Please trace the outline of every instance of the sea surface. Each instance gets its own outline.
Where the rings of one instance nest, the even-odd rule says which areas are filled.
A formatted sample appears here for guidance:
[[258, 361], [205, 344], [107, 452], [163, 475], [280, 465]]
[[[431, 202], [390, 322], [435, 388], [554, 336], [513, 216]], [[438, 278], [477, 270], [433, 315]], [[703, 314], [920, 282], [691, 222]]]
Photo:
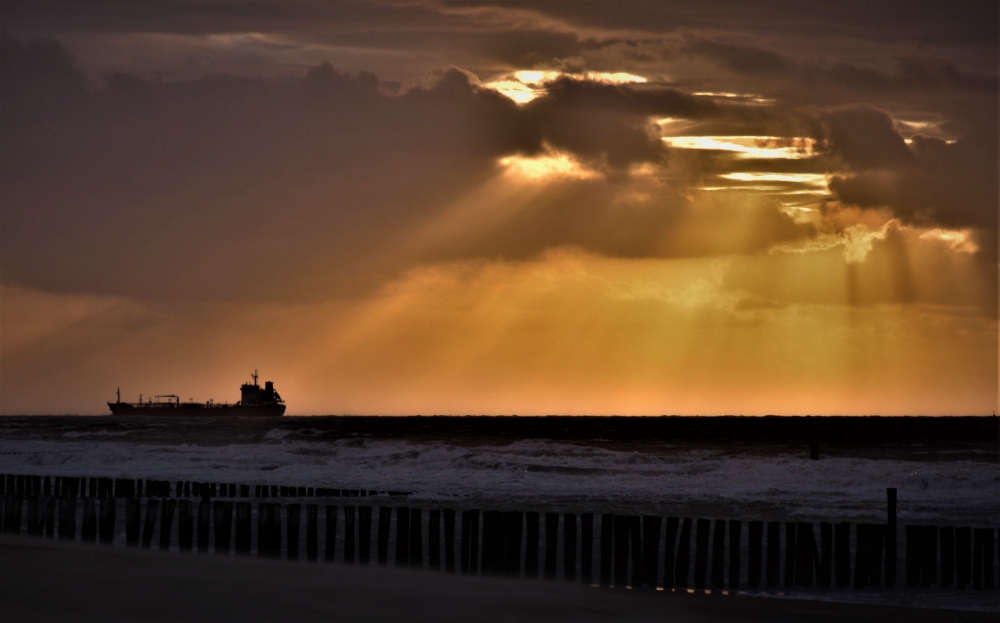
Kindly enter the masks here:
[[[1000, 472], [996, 420], [987, 418], [690, 418], [291, 417], [275, 418], [0, 416], [0, 473], [154, 479], [406, 492], [407, 496], [376, 496], [370, 503], [434, 508], [647, 514], [743, 520], [886, 522], [886, 487], [898, 490], [897, 516], [901, 533], [905, 524], [1000, 527]], [[971, 591], [896, 591], [797, 591], [794, 597], [896, 603], [1000, 611], [1000, 590], [974, 596]], [[818, 443], [819, 460], [810, 459], [810, 443]]]
[[[742, 519], [873, 522], [886, 520], [886, 487], [898, 488], [898, 522], [983, 526], [1000, 526], [1000, 467], [995, 425], [989, 418], [944, 421], [940, 418], [917, 418], [902, 428], [896, 418], [884, 418], [893, 429], [878, 421], [848, 420], [817, 433], [802, 427], [807, 418], [639, 418], [288, 417], [284, 418], [46, 417], [0, 417], [0, 473], [95, 476], [405, 491], [413, 503], [447, 506], [552, 511], [635, 513]], [[820, 460], [810, 460], [809, 438], [819, 440]]]

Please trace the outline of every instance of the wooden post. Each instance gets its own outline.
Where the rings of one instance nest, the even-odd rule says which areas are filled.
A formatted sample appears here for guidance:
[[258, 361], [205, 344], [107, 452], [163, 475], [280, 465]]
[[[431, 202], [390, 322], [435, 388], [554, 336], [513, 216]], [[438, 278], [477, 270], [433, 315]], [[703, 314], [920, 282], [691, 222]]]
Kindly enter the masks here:
[[850, 523], [846, 522], [841, 522], [835, 525], [834, 545], [835, 585], [839, 588], [848, 587], [851, 583], [850, 532]]
[[142, 536], [142, 548], [147, 549], [151, 547], [157, 515], [159, 510], [159, 499], [153, 498], [148, 498], [146, 506], [146, 514]]
[[511, 511], [504, 514], [504, 552], [503, 573], [510, 577], [520, 577], [521, 571], [521, 546], [523, 531], [523, 513], [515, 511]]
[[547, 580], [554, 580], [556, 577], [556, 567], [558, 538], [559, 516], [557, 513], [546, 513], [545, 520], [546, 527], [545, 534], [545, 555], [543, 577]]
[[[859, 589], [865, 587], [870, 580], [871, 572], [869, 568], [871, 545], [869, 541], [871, 537], [868, 524], [857, 524], [855, 531], [855, 553], [854, 588]], [[918, 530], [916, 543], [919, 549], [919, 532]], [[919, 562], [919, 553], [915, 553], [915, 560]], [[919, 577], [919, 567], [916, 576]]]
[[396, 523], [396, 552], [395, 563], [397, 567], [407, 567], [409, 563], [409, 540], [410, 536], [409, 519], [409, 507], [400, 507], [396, 509], [397, 518]]
[[251, 504], [248, 502], [240, 502], [235, 504], [235, 526], [234, 549], [237, 555], [245, 556], [250, 555], [252, 547], [251, 530], [251, 515], [252, 517]]
[[141, 512], [141, 499], [137, 498], [126, 498], [125, 504], [126, 522], [126, 546], [131, 547], [138, 547], [140, 538]]
[[725, 555], [725, 532], [726, 524], [725, 520], [717, 519], [714, 525], [714, 529], [712, 545], [712, 556], [711, 579], [713, 587], [720, 589], [725, 588], [725, 577], [724, 573]]
[[905, 532], [906, 553], [905, 566], [906, 573], [905, 584], [908, 587], [915, 587], [920, 585], [921, 581], [921, 573], [923, 565], [923, 530], [921, 526], [913, 525], [907, 525]]
[[583, 584], [588, 585], [593, 584], [593, 513], [583, 513], [581, 516], [581, 547], [580, 551], [581, 569], [581, 579]]
[[601, 523], [600, 548], [600, 586], [606, 587], [611, 585], [612, 562], [614, 547], [614, 515], [606, 513], [602, 514]]
[[728, 586], [730, 590], [737, 590], [740, 584], [741, 556], [741, 539], [742, 525], [740, 521], [736, 520], [729, 520], [729, 563]]
[[230, 546], [232, 529], [233, 502], [215, 502], [215, 552], [218, 554], [228, 554], [230, 550]]
[[463, 575], [469, 573], [469, 561], [470, 557], [471, 525], [469, 517], [470, 511], [462, 511], [462, 521], [460, 537], [461, 538], [460, 547], [460, 571]]
[[358, 560], [360, 564], [367, 565], [370, 563], [371, 536], [372, 528], [372, 508], [369, 506], [358, 506], [358, 518], [359, 522], [358, 529]]
[[46, 499], [45, 507], [44, 528], [44, 533], [45, 537], [50, 539], [55, 537], [55, 512], [56, 500], [51, 497]]
[[[977, 591], [986, 588], [992, 588], [992, 529], [974, 528], [973, 533], [972, 570], [972, 588]], [[989, 583], [986, 582], [987, 574], [989, 575]], [[925, 561], [928, 556], [925, 552]]]
[[441, 531], [440, 522], [441, 511], [437, 509], [433, 509], [429, 511], [428, 530], [428, 565], [431, 570], [435, 571], [439, 571], [441, 567], [440, 550], [440, 535]]
[[985, 589], [992, 589], [994, 586], [994, 567], [993, 563], [994, 555], [994, 532], [992, 528], [982, 528], [983, 554], [983, 585]]
[[24, 505], [23, 494], [16, 494], [7, 497], [7, 505], [11, 513], [4, 518], [4, 530], [13, 534], [19, 534], [21, 529], [22, 517], [22, 509]]
[[955, 535], [954, 528], [950, 527], [942, 527], [940, 530], [940, 548], [941, 552], [940, 569], [940, 588], [948, 588], [954, 583], [955, 577]]
[[897, 497], [897, 489], [893, 487], [886, 488], [887, 496], [887, 523], [885, 537], [885, 585], [888, 589], [894, 587], [896, 579], [897, 561], [897, 521], [896, 517]]
[[631, 564], [631, 580], [629, 586], [632, 588], [638, 588], [644, 585], [645, 581], [644, 573], [645, 565], [643, 557], [642, 534], [641, 520], [639, 516], [628, 516], [628, 518]]
[[344, 539], [344, 550], [343, 561], [346, 563], [355, 563], [355, 507], [352, 505], [350, 506], [344, 505], [344, 524], [345, 528]]
[[763, 559], [763, 522], [758, 520], [754, 520], [749, 522], [748, 565], [747, 588], [757, 588], [760, 584]]
[[94, 543], [97, 541], [97, 520], [95, 504], [95, 498], [89, 496], [84, 499], [82, 520], [81, 521], [81, 542]]
[[797, 534], [795, 572], [795, 585], [810, 588], [814, 586], [815, 570], [819, 565], [819, 554], [812, 523], [800, 521], [797, 525]]
[[502, 550], [498, 552], [500, 541], [499, 537], [502, 532], [502, 517], [498, 511], [483, 511], [483, 528], [482, 571], [484, 575], [500, 574], [502, 570]]
[[325, 562], [330, 563], [335, 562], [336, 543], [337, 505], [327, 505], [325, 511], [326, 526], [325, 535], [325, 554], [324, 558]]
[[39, 497], [32, 497], [27, 500], [27, 519], [26, 524], [27, 534], [30, 536], [40, 535], [40, 530], [38, 529], [39, 521], [39, 515], [38, 511], [40, 499]]
[[306, 541], [307, 559], [310, 563], [318, 561], [318, 504], [306, 504]]
[[928, 587], [937, 583], [937, 526], [924, 526], [922, 529], [921, 547], [922, 553], [921, 557], [920, 582], [921, 587]]
[[271, 509], [270, 503], [262, 502], [258, 504], [257, 553], [258, 557], [267, 557], [270, 551]]
[[108, 495], [102, 499], [100, 505], [99, 534], [99, 540], [101, 544], [112, 545], [115, 534], [116, 506], [116, 499]]
[[668, 589], [673, 587], [675, 583], [675, 560], [676, 546], [679, 522], [678, 517], [667, 517], [664, 539], [664, 565], [663, 588]]
[[797, 524], [794, 522], [786, 522], [785, 526], [786, 530], [785, 545], [785, 572], [784, 587], [789, 588], [794, 585], [795, 576], [796, 548], [797, 537], [796, 532]]
[[612, 518], [613, 528], [612, 533], [613, 537], [613, 586], [616, 588], [625, 588], [628, 583], [628, 572], [629, 540], [628, 540], [630, 529], [628, 517], [619, 515]]
[[454, 574], [456, 566], [455, 563], [455, 553], [454, 549], [455, 537], [455, 511], [446, 509], [444, 512], [445, 556], [445, 569], [446, 573]]
[[524, 573], [525, 578], [534, 579], [538, 577], [538, 565], [540, 542], [540, 515], [536, 512], [527, 512], [525, 515], [526, 527], [526, 545], [525, 550]]
[[298, 560], [299, 554], [299, 538], [300, 526], [301, 504], [290, 504], [286, 506], [287, 529], [287, 560]]
[[695, 588], [703, 591], [706, 587], [709, 547], [709, 534], [711, 527], [709, 519], [698, 519], [696, 526], [696, 549], [694, 569], [694, 580]]
[[[969, 586], [971, 580], [972, 560], [972, 533], [971, 528], [955, 528], [955, 542], [956, 546], [955, 553], [956, 581], [956, 588], [963, 589]], [[908, 525], [907, 530], [907, 585], [910, 586], [910, 534], [911, 536], [910, 528]]]
[[391, 507], [380, 506], [379, 510], [379, 514], [377, 536], [377, 557], [378, 565], [382, 566], [386, 566], [387, 562], [392, 510]]
[[410, 509], [409, 562], [409, 566], [413, 568], [420, 568], [423, 566], [422, 545], [422, 532], [421, 509], [417, 508]]
[[269, 540], [269, 547], [268, 556], [276, 559], [280, 559], [282, 554], [281, 521], [281, 503], [270, 503], [271, 509], [269, 516], [270, 521]]
[[831, 586], [833, 577], [833, 527], [831, 523], [827, 522], [820, 522], [820, 537], [821, 541], [820, 550], [821, 551], [819, 565], [817, 569], [817, 584], [821, 587], [828, 588]]
[[470, 511], [471, 528], [470, 541], [469, 570], [471, 575], [477, 575], [479, 572], [479, 519], [480, 511], [475, 509]]
[[160, 537], [159, 549], [162, 551], [169, 551], [174, 512], [175, 512], [177, 499], [164, 499], [161, 508], [161, 514]]
[[186, 499], [178, 501], [178, 548], [180, 552], [189, 553], [193, 550], [193, 540], [194, 524], [191, 500]]
[[646, 586], [653, 589], [657, 588], [658, 584], [660, 534], [662, 526], [662, 517], [644, 516], [642, 520], [642, 543], [643, 549], [642, 556], [643, 566], [642, 575]]
[[572, 583], [576, 581], [577, 522], [575, 514], [565, 513], [563, 516], [564, 534], [563, 538], [564, 576], [565, 581]]
[[197, 538], [197, 552], [203, 554], [208, 553], [209, 549], [210, 530], [211, 520], [211, 503], [208, 498], [204, 498], [199, 502], [197, 522], [198, 523]]
[[780, 544], [780, 522], [768, 522], [767, 527], [767, 559], [766, 588], [777, 588], [779, 580], [780, 560], [781, 549]]
[[685, 588], [688, 586], [688, 581], [690, 565], [690, 552], [692, 525], [692, 518], [683, 518], [681, 525], [675, 562], [675, 586]]

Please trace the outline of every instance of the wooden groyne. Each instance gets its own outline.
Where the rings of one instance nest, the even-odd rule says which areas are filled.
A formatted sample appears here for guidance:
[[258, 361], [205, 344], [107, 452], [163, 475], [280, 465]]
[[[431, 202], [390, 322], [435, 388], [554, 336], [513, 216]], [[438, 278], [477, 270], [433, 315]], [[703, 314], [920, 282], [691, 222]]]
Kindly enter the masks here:
[[[4, 475], [0, 476], [1, 528], [4, 533], [96, 543], [202, 554], [257, 556], [280, 559], [423, 568], [442, 573], [478, 574], [582, 583], [596, 586], [684, 590], [783, 590], [797, 588], [861, 589], [906, 587], [987, 590], [997, 588], [997, 528], [912, 525], [896, 526], [896, 489], [889, 489], [886, 523], [796, 522], [623, 515], [612, 513], [543, 513], [534, 511], [431, 508], [363, 503], [372, 496], [405, 496], [405, 492], [152, 480]], [[288, 503], [269, 499], [297, 498]]]

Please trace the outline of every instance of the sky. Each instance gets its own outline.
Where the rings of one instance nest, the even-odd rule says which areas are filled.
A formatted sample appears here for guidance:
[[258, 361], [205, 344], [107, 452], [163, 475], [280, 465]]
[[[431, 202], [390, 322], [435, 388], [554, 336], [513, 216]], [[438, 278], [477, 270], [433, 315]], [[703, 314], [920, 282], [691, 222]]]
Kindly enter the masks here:
[[515, 2], [252, 0], [124, 1], [6, 0], [0, 14], [0, 414], [101, 414], [119, 387], [124, 401], [161, 394], [230, 403], [255, 369], [284, 396], [290, 414], [930, 414], [991, 414], [998, 403], [998, 11], [996, 2]]

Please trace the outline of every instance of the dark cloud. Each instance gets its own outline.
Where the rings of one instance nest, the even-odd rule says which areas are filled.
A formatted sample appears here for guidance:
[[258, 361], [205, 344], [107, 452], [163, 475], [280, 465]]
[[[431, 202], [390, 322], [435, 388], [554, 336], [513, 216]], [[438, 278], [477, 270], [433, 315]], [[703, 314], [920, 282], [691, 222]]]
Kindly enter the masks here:
[[870, 106], [861, 105], [838, 108], [824, 113], [820, 117], [825, 123], [828, 133], [827, 137], [832, 147], [849, 165], [860, 169], [877, 168], [906, 165], [914, 162], [914, 156], [908, 148], [903, 138], [895, 129], [891, 116], [885, 112]]
[[537, 122], [548, 142], [558, 148], [571, 151], [591, 160], [604, 159], [613, 167], [620, 167], [637, 162], [651, 162], [662, 158], [667, 152], [650, 118], [655, 115], [666, 116], [673, 115], [695, 118], [721, 116], [719, 107], [710, 101], [667, 88], [647, 88], [598, 83], [562, 77], [547, 88], [547, 94], [526, 106], [526, 113]]
[[997, 182], [998, 170], [996, 125], [980, 128], [977, 133], [961, 137], [953, 143], [917, 135], [909, 147], [894, 128], [893, 119], [886, 113], [868, 106], [834, 108], [821, 116], [827, 127], [830, 149], [844, 159], [854, 172], [833, 176], [829, 187], [842, 202], [868, 208], [888, 207], [906, 221], [955, 227], [971, 227], [992, 230], [997, 228]]
[[[492, 174], [496, 156], [539, 150], [542, 136], [514, 103], [495, 92], [474, 87], [460, 71], [444, 71], [432, 87], [412, 89], [397, 98], [384, 94], [373, 75], [346, 76], [325, 65], [314, 69], [305, 78], [274, 81], [217, 77], [182, 83], [156, 83], [125, 75], [112, 76], [101, 86], [90, 85], [51, 42], [28, 47], [6, 40], [3, 47], [0, 175], [3, 191], [3, 279], [47, 288], [150, 295], [299, 296], [318, 271], [326, 288], [369, 279], [380, 261], [377, 248], [438, 207]], [[291, 266], [309, 266], [297, 276], [287, 276]]]
[[768, 50], [754, 47], [730, 45], [720, 43], [705, 39], [698, 39], [688, 43], [684, 48], [686, 52], [702, 55], [707, 57], [738, 73], [752, 75], [786, 74], [794, 68], [794, 63], [788, 58]]
[[[415, 227], [497, 174], [497, 158], [515, 154], [531, 156], [548, 144], [619, 176], [629, 164], [661, 161], [667, 153], [649, 117], [664, 114], [707, 119], [731, 117], [734, 109], [663, 87], [612, 85], [564, 78], [530, 106], [520, 107], [495, 91], [478, 87], [462, 70], [443, 70], [426, 85], [391, 96], [373, 74], [348, 75], [321, 64], [302, 78], [260, 79], [214, 76], [192, 81], [163, 82], [117, 73], [96, 84], [87, 81], [64, 50], [50, 41], [29, 45], [3, 41], [0, 177], [4, 197], [2, 262], [3, 280], [53, 290], [178, 297], [316, 298], [373, 287], [414, 259], [400, 256], [399, 244]], [[761, 211], [762, 234], [737, 246], [708, 244], [708, 221], [694, 244], [669, 231], [690, 222], [690, 208], [670, 199], [640, 209], [614, 210], [615, 197], [628, 190], [611, 179], [577, 189], [561, 203], [532, 203], [516, 218], [467, 235], [478, 244], [451, 244], [438, 254], [526, 256], [553, 246], [574, 245], [596, 252], [625, 256], [700, 255], [719, 250], [753, 251], [769, 240], [796, 237], [802, 232], [770, 207]]]

